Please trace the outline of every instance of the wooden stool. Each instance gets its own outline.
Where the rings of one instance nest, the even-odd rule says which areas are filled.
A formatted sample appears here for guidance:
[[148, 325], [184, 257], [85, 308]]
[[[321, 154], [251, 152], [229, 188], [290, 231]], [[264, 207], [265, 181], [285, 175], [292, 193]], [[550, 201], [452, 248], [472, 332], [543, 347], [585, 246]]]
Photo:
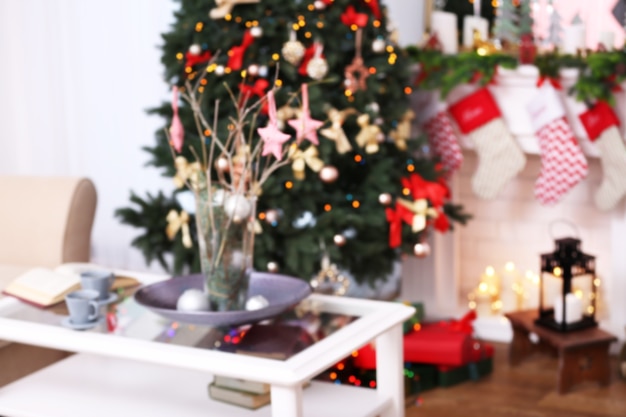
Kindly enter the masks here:
[[[509, 360], [511, 365], [516, 365], [530, 355], [538, 351], [545, 351], [546, 347], [555, 348], [558, 355], [559, 363], [557, 386], [559, 394], [565, 394], [576, 384], [586, 380], [596, 381], [602, 385], [608, 385], [610, 381], [609, 345], [618, 339], [615, 336], [598, 328], [593, 328], [565, 333], [554, 331], [537, 325], [533, 322], [538, 316], [537, 309], [509, 313], [505, 314], [511, 323], [513, 330], [513, 339], [510, 350]], [[531, 332], [539, 337], [538, 343], [533, 343], [530, 338]]]

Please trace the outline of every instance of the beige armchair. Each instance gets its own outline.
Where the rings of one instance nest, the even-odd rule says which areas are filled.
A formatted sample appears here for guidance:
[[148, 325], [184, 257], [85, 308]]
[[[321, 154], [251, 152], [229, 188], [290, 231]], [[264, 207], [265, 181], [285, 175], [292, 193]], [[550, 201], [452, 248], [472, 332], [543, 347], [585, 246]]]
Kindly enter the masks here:
[[[0, 176], [0, 193], [2, 200], [0, 207], [0, 288], [4, 288], [9, 282], [24, 272], [34, 267], [44, 267], [53, 268], [63, 263], [72, 262], [90, 262], [91, 233], [94, 220], [97, 198], [96, 190], [91, 180], [77, 177], [44, 177]], [[14, 343], [4, 343], [0, 340], [0, 386], [8, 383], [69, 355], [69, 353]]]

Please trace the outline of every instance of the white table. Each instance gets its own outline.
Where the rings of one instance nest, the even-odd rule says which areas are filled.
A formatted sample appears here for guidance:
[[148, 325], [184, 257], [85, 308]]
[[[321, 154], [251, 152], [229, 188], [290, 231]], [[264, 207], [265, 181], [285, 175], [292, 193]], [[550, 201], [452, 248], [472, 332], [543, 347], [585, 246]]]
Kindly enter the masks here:
[[[313, 294], [304, 301], [319, 311], [360, 317], [303, 351], [283, 361], [235, 354], [193, 346], [199, 341], [194, 332], [202, 327], [188, 326], [189, 332], [181, 332], [176, 344], [155, 341], [155, 336], [164, 332], [172, 323], [139, 306], [131, 298], [123, 302], [119, 309], [127, 312], [120, 317], [121, 331], [107, 334], [105, 326], [88, 331], [73, 331], [60, 326], [61, 316], [34, 308], [8, 296], [0, 301], [0, 338], [25, 343], [80, 353], [0, 389], [0, 415], [8, 417], [69, 417], [125, 415], [155, 417], [176, 415], [195, 416], [272, 416], [276, 417], [363, 416], [404, 417], [404, 392], [402, 370], [402, 322], [413, 314], [413, 308], [397, 303], [317, 295]], [[377, 344], [377, 389], [350, 387], [315, 381], [303, 391], [302, 385], [373, 339]], [[271, 406], [253, 411], [213, 401], [207, 395], [207, 385], [215, 374], [271, 383]], [[117, 271], [121, 274], [135, 277], [147, 284], [167, 277]]]

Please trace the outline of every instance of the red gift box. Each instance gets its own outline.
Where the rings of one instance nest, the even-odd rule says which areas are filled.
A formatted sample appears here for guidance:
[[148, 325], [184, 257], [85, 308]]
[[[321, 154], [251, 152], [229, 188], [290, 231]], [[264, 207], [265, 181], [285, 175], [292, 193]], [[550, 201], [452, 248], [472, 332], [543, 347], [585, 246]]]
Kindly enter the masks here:
[[[475, 343], [471, 336], [473, 329], [471, 323], [476, 316], [473, 310], [460, 320], [454, 320], [422, 325], [420, 330], [405, 335], [403, 341], [404, 362], [430, 364], [446, 366], [461, 366], [472, 361]], [[373, 345], [369, 344], [358, 350], [353, 363], [361, 369], [376, 369], [376, 353]]]
[[[494, 354], [494, 348], [492, 345], [474, 340], [472, 340], [472, 347], [470, 353], [470, 359], [468, 363], [475, 363], [485, 359], [493, 358]], [[445, 372], [456, 369], [456, 368], [465, 366], [468, 364], [466, 363], [459, 366], [452, 366], [442, 365], [437, 367], [438, 371]]]

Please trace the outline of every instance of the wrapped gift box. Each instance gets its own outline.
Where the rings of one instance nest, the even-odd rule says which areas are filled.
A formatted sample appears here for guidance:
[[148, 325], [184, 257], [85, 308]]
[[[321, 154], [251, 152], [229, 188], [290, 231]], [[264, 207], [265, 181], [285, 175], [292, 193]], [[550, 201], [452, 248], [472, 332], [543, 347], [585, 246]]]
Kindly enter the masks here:
[[438, 372], [437, 379], [439, 387], [448, 387], [470, 380], [476, 380], [491, 373], [493, 369], [493, 363], [494, 347], [488, 344], [475, 341], [471, 356], [471, 362], [462, 366], [452, 367], [454, 366], [437, 366]]

